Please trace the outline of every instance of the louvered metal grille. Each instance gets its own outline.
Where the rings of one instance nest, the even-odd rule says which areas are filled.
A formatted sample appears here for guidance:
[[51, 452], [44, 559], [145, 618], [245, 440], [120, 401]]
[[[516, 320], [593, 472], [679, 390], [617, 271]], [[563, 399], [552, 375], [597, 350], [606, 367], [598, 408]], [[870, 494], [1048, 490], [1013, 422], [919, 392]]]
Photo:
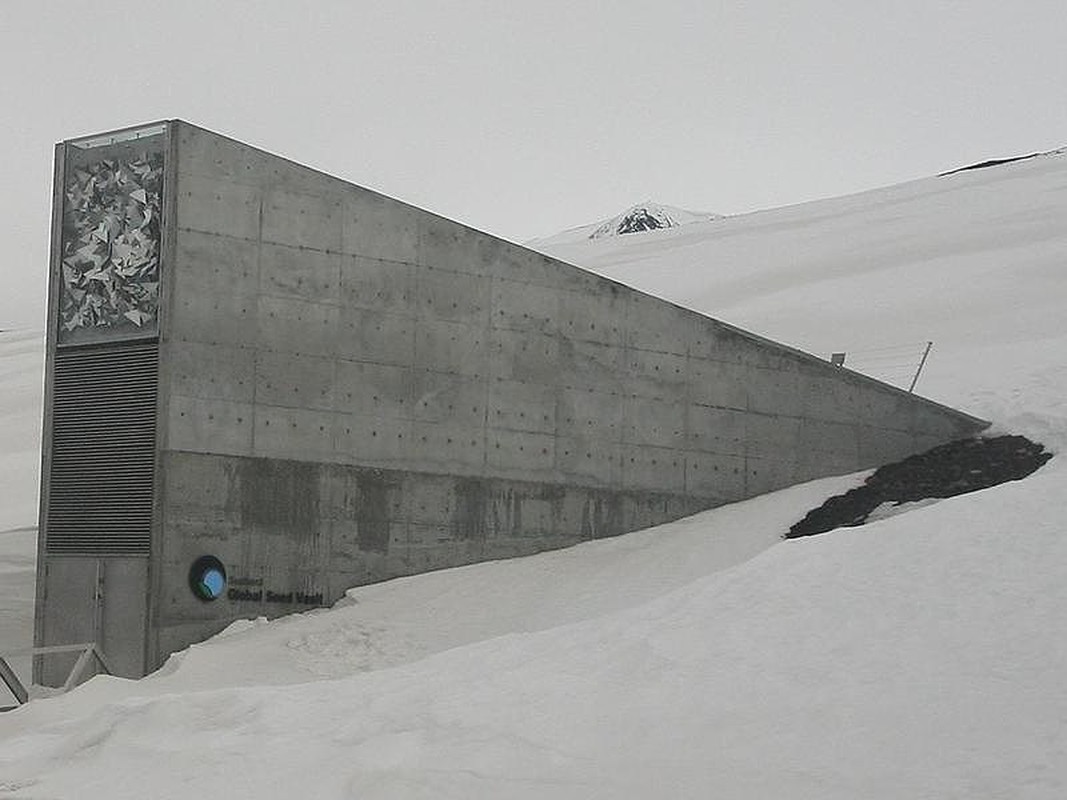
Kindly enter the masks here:
[[158, 345], [154, 343], [99, 348], [57, 349], [54, 368], [51, 465], [47, 511], [46, 551], [50, 553], [108, 555], [147, 555], [149, 550], [153, 499]]

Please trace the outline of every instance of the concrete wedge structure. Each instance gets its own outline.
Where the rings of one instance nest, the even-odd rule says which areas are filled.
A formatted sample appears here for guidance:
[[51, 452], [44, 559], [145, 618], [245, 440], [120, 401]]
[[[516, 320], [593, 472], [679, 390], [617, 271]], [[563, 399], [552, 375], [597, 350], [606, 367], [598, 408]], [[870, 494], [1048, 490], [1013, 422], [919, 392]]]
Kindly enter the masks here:
[[[335, 602], [350, 586], [487, 559], [517, 556], [629, 531], [806, 480], [878, 465], [983, 429], [984, 422], [521, 247], [176, 119], [57, 145], [46, 381], [36, 639], [39, 646], [96, 641], [119, 674], [138, 676], [160, 665], [167, 655], [244, 617], [281, 614]], [[44, 684], [63, 683], [70, 656], [39, 657], [34, 678]]]

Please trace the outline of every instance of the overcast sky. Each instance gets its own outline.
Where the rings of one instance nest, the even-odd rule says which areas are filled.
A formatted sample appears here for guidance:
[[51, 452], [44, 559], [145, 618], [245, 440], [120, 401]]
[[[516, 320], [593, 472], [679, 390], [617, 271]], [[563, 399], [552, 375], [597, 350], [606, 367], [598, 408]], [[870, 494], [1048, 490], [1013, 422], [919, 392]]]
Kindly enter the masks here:
[[0, 105], [7, 181], [0, 191], [0, 228], [7, 246], [0, 262], [0, 328], [43, 326], [52, 150], [55, 141], [163, 118], [181, 118], [518, 242], [612, 215], [648, 198], [692, 210], [737, 213], [901, 182], [971, 162], [1067, 146], [1067, 14], [1062, 0], [888, 0], [693, 2], [451, 0], [447, 2], [270, 0], [252, 1], [82, 2], [0, 0]]

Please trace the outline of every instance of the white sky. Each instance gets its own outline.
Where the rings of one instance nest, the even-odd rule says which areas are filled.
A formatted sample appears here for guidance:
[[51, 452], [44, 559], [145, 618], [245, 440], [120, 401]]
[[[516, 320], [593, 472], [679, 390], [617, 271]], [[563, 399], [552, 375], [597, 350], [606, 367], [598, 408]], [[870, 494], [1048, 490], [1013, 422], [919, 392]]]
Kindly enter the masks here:
[[0, 2], [0, 103], [7, 123], [0, 127], [8, 181], [0, 196], [0, 230], [8, 247], [0, 263], [0, 329], [43, 325], [52, 149], [58, 140], [163, 118], [182, 118], [518, 242], [615, 214], [632, 203], [650, 199], [696, 210], [737, 213], [894, 183], [980, 160], [1067, 145], [1067, 14], [1062, 1], [823, 0], [733, 3], [542, 0], [536, 3], [466, 0], [446, 2], [295, 2], [291, 0], [144, 2]]

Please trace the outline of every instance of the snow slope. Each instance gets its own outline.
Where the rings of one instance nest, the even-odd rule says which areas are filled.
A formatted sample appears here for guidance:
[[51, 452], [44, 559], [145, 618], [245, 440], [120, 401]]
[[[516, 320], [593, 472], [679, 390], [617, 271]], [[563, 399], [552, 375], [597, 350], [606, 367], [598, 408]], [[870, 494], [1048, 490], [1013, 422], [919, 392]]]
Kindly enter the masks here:
[[[43, 334], [33, 331], [0, 331], [0, 655], [24, 650], [32, 644], [36, 534], [43, 370]], [[21, 675], [29, 674], [29, 658], [15, 655], [10, 660], [13, 668]], [[0, 683], [0, 707], [12, 700]]]
[[0, 451], [0, 532], [37, 525], [37, 489], [40, 455], [40, 431], [42, 416], [44, 349], [43, 334], [39, 331], [0, 331], [0, 432], [3, 436]]
[[[784, 543], [776, 537], [822, 498], [856, 484], [862, 476], [832, 478], [746, 501], [652, 530], [521, 560], [477, 565], [353, 590], [339, 608], [271, 622], [247, 622], [172, 659], [160, 674], [138, 682], [98, 677], [68, 696], [39, 701], [0, 717], [0, 795], [22, 798], [174, 798], [198, 794], [241, 797], [477, 798], [778, 797], [801, 798], [1061, 798], [1067, 795], [1067, 542], [1063, 532], [1067, 469], [1058, 457], [1025, 480], [924, 506], [859, 528]], [[617, 237], [559, 249], [567, 257], [752, 330], [820, 352], [934, 339], [936, 347], [919, 389], [1062, 452], [1067, 442], [1067, 272], [1067, 157], [1063, 153], [836, 199], [641, 236]]]

